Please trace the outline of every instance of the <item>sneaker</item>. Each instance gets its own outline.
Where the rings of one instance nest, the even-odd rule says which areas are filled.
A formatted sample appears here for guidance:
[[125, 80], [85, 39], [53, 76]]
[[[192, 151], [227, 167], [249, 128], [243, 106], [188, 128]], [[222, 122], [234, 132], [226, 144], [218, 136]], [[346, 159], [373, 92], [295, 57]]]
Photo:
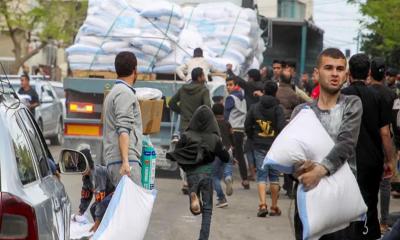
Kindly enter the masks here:
[[231, 177], [226, 177], [224, 181], [226, 185], [226, 194], [227, 196], [231, 196], [233, 193], [233, 181]]
[[226, 199], [221, 199], [223, 200], [218, 200], [218, 203], [216, 205], [217, 208], [224, 208], [228, 206], [228, 203]]

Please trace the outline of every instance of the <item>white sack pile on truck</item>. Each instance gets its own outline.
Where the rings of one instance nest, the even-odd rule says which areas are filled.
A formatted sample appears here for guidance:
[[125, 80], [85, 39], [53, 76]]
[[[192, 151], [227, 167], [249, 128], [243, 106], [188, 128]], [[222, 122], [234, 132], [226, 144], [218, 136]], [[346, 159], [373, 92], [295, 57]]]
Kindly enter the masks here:
[[80, 29], [73, 45], [66, 50], [71, 70], [114, 71], [114, 60], [117, 53], [123, 51], [133, 52], [138, 58], [138, 71], [142, 73], [174, 73], [177, 67], [186, 62], [192, 57], [194, 48], [200, 47], [203, 49], [205, 58], [219, 71], [224, 72], [227, 63], [233, 64], [237, 73], [244, 73], [250, 68], [254, 67], [258, 68], [262, 58], [262, 54], [265, 49], [258, 24], [256, 12], [252, 9], [242, 8], [230, 2], [209, 3], [183, 7], [167, 1], [157, 0], [153, 1], [141, 0], [89, 0], [88, 16]]

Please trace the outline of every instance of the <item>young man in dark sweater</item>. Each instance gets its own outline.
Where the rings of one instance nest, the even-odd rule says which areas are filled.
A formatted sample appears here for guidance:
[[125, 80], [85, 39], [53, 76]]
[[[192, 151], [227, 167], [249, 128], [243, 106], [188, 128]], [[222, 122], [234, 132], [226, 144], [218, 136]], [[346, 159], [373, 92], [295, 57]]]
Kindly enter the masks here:
[[[218, 202], [216, 205], [217, 208], [222, 208], [228, 206], [226, 198], [221, 186], [221, 180], [223, 179], [226, 185], [226, 195], [230, 196], [233, 194], [233, 190], [232, 186], [233, 182], [232, 175], [232, 157], [228, 163], [224, 163], [218, 158], [216, 158], [213, 163], [214, 166], [213, 171], [213, 185], [215, 190], [217, 194], [217, 198]], [[233, 141], [233, 131], [232, 127], [230, 123], [224, 119], [224, 105], [220, 103], [213, 104], [212, 110], [215, 116], [218, 123], [221, 135], [223, 146], [224, 144], [225, 149], [232, 153]]]
[[277, 83], [270, 81], [265, 84], [264, 91], [264, 96], [261, 97], [259, 102], [252, 106], [246, 117], [245, 126], [245, 130], [248, 138], [252, 141], [254, 154], [256, 162], [257, 172], [258, 193], [260, 202], [257, 217], [266, 217], [268, 210], [266, 202], [266, 186], [268, 181], [270, 183], [270, 187], [272, 202], [270, 213], [271, 216], [281, 216], [281, 211], [277, 205], [280, 187], [279, 184], [279, 172], [276, 170], [268, 167], [262, 168], [264, 159], [275, 138], [284, 127], [286, 122], [283, 110], [275, 96], [278, 88]]

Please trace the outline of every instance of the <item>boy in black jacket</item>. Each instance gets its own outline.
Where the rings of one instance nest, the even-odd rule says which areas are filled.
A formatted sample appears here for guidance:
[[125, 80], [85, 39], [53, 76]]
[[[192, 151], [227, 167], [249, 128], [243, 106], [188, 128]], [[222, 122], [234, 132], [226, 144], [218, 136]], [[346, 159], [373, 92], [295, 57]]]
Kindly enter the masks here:
[[264, 159], [268, 151], [276, 137], [285, 125], [285, 118], [283, 110], [275, 96], [278, 88], [276, 83], [269, 81], [265, 84], [264, 91], [264, 96], [261, 97], [259, 102], [252, 106], [247, 114], [245, 124], [245, 129], [247, 136], [253, 144], [253, 149], [256, 162], [257, 172], [258, 193], [260, 202], [259, 209], [257, 216], [260, 217], [266, 217], [268, 210], [266, 202], [266, 188], [267, 180], [269, 180], [271, 193], [272, 203], [270, 210], [270, 216], [281, 216], [281, 211], [277, 205], [280, 186], [279, 185], [279, 172], [276, 170], [268, 167], [262, 168]]
[[[211, 175], [213, 168], [212, 163], [217, 156], [222, 162], [229, 162], [229, 154], [225, 149], [221, 140], [220, 131], [215, 116], [209, 107], [203, 105], [195, 111], [187, 129], [182, 135], [173, 152], [167, 154], [167, 158], [177, 162], [186, 171], [189, 188], [190, 208], [192, 213], [196, 215], [202, 213], [202, 222], [199, 240], [207, 240], [209, 236], [213, 203], [213, 180]], [[198, 199], [201, 195], [201, 201]]]

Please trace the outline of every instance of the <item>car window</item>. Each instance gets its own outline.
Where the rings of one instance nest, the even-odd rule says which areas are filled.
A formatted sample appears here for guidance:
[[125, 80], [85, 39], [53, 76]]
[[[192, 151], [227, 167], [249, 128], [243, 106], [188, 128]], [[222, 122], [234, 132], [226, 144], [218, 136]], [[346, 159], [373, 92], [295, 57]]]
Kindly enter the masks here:
[[54, 99], [55, 97], [53, 92], [52, 91], [50, 86], [46, 84], [43, 84], [42, 87], [42, 97], [50, 97]]
[[34, 158], [32, 153], [30, 150], [29, 144], [26, 136], [22, 130], [22, 126], [19, 126], [14, 115], [11, 119], [10, 129], [13, 129], [10, 132], [14, 148], [17, 165], [18, 170], [18, 174], [23, 185], [31, 183], [37, 180], [37, 177], [35, 171], [34, 162], [33, 164]]
[[20, 116], [24, 126], [27, 131], [28, 136], [32, 144], [36, 158], [37, 162], [38, 162], [39, 170], [41, 177], [44, 177], [50, 174], [50, 170], [47, 161], [48, 157], [45, 153], [44, 148], [44, 144], [41, 140], [40, 136], [33, 123], [32, 124], [32, 119], [26, 111], [27, 110], [23, 109], [18, 112]]
[[65, 98], [65, 93], [64, 88], [60, 87], [54, 87], [54, 89], [58, 97], [58, 98], [62, 99]]

